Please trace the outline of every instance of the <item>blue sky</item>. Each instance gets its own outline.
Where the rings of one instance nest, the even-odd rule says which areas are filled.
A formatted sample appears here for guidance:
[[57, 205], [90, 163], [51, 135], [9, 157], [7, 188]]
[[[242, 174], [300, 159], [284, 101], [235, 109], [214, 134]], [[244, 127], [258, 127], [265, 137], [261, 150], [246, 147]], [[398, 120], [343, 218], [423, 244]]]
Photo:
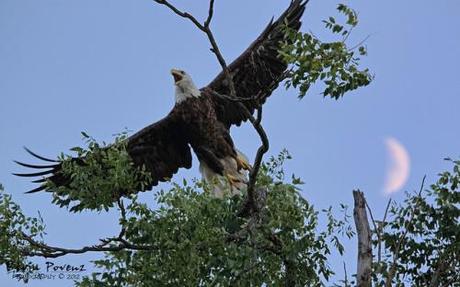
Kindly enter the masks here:
[[[51, 157], [81, 143], [80, 131], [84, 130], [98, 139], [110, 141], [113, 134], [128, 128], [135, 131], [161, 118], [172, 108], [174, 101], [173, 83], [169, 70], [173, 67], [184, 68], [200, 87], [210, 82], [220, 69], [204, 36], [189, 23], [151, 1], [91, 0], [0, 0], [0, 181], [28, 215], [35, 216], [39, 209], [47, 224], [47, 241], [51, 244], [72, 247], [95, 243], [97, 239], [117, 232], [116, 213], [95, 213], [71, 214], [51, 204], [49, 194], [23, 195], [33, 185], [10, 174], [22, 170], [13, 163], [12, 159], [29, 162], [30, 158], [22, 149], [24, 145], [41, 154]], [[375, 80], [370, 86], [349, 94], [339, 101], [322, 98], [315, 88], [300, 102], [293, 90], [278, 89], [266, 104], [263, 123], [271, 141], [270, 154], [276, 154], [286, 147], [295, 158], [287, 164], [287, 169], [306, 181], [303, 193], [318, 209], [341, 203], [352, 204], [352, 189], [359, 188], [363, 190], [379, 218], [389, 197], [382, 193], [388, 161], [384, 138], [394, 137], [404, 145], [411, 159], [411, 173], [403, 190], [416, 190], [425, 174], [428, 182], [434, 182], [437, 173], [449, 167], [443, 157], [459, 157], [460, 135], [458, 131], [460, 99], [460, 82], [457, 77], [460, 60], [460, 39], [457, 28], [460, 24], [460, 3], [454, 0], [433, 2], [407, 1], [360, 1], [345, 1], [359, 12], [360, 24], [349, 40], [352, 45], [371, 35], [366, 44], [370, 55], [363, 62], [375, 75]], [[272, 0], [256, 1], [217, 1], [213, 28], [224, 55], [228, 61], [238, 56], [262, 30], [273, 15], [280, 15], [289, 1]], [[336, 1], [312, 1], [308, 4], [303, 20], [303, 31], [313, 31], [318, 37], [327, 37], [321, 20], [335, 13]], [[236, 145], [252, 159], [259, 144], [257, 135], [250, 126], [231, 129]], [[174, 2], [202, 19], [207, 11], [207, 0]], [[89, 261], [98, 256], [91, 254], [58, 259], [52, 262], [90, 265]], [[350, 242], [347, 257], [334, 259], [334, 264], [341, 268], [342, 260], [349, 262], [348, 270], [354, 270], [354, 242]], [[71, 281], [34, 281], [28, 286], [71, 286]], [[0, 273], [1, 286], [17, 286], [2, 266]], [[199, 176], [196, 163], [190, 171], [181, 172], [176, 178]], [[402, 199], [402, 191], [391, 196], [397, 200]], [[150, 200], [152, 193], [143, 196]]]

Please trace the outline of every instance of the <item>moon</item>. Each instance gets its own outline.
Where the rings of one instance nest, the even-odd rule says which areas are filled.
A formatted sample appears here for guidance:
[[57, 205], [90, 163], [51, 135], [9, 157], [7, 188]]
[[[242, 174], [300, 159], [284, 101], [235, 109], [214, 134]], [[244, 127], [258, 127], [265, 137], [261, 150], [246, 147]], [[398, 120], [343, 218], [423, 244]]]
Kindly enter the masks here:
[[410, 158], [408, 153], [405, 147], [396, 139], [392, 137], [387, 137], [385, 141], [389, 162], [386, 173], [386, 178], [384, 188], [384, 194], [391, 194], [396, 192], [400, 190], [405, 184], [409, 176], [410, 170]]

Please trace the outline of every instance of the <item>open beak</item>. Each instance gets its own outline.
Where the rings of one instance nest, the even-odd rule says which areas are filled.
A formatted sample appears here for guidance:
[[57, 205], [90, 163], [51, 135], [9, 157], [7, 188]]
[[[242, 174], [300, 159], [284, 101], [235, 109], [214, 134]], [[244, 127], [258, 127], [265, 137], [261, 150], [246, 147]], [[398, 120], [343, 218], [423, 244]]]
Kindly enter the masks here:
[[175, 83], [180, 82], [178, 81], [182, 80], [183, 77], [179, 70], [173, 69], [172, 68], [171, 73], [174, 78]]

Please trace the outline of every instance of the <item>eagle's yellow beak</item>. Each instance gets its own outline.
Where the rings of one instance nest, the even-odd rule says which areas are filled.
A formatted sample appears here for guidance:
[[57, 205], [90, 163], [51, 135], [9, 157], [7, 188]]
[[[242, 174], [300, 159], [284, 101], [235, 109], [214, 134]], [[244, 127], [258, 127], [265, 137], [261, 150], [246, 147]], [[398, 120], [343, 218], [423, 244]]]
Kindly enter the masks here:
[[179, 70], [175, 69], [171, 69], [171, 73], [174, 78], [175, 83], [180, 82], [178, 81], [182, 80], [183, 76], [183, 72]]

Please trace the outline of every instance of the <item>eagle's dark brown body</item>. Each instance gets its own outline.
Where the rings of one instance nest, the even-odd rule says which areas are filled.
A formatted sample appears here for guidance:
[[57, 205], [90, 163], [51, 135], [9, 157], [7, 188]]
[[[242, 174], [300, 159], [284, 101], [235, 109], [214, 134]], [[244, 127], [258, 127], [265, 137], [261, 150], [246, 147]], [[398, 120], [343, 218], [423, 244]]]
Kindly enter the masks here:
[[200, 161], [205, 163], [213, 170], [217, 173], [223, 175], [223, 168], [221, 160], [227, 157], [232, 157], [236, 159], [237, 155], [233, 141], [231, 138], [229, 129], [225, 127], [223, 123], [218, 120], [216, 113], [216, 103], [213, 99], [213, 95], [203, 90], [200, 97], [196, 98], [192, 98], [182, 103], [178, 104], [174, 110], [182, 114], [183, 123], [186, 130], [184, 134], [190, 138], [190, 144]]
[[[242, 103], [251, 114], [265, 102], [279, 82], [288, 65], [281, 60], [278, 53], [283, 41], [290, 41], [285, 35], [285, 24], [291, 29], [298, 30], [301, 25], [300, 19], [304, 11], [307, 0], [293, 0], [287, 10], [275, 21], [271, 21], [262, 33], [228, 68], [232, 75], [237, 97], [245, 99], [239, 103], [219, 95], [230, 95], [227, 78], [222, 71], [207, 87], [197, 90], [190, 77], [183, 71], [173, 70], [176, 88], [176, 104], [169, 114], [161, 120], [145, 128], [128, 138], [127, 150], [135, 166], [144, 166], [152, 175], [152, 184], [143, 189], [149, 189], [160, 181], [168, 180], [181, 168], [190, 168], [192, 164], [192, 148], [200, 161], [200, 170], [204, 171], [204, 177], [208, 179], [214, 175], [225, 175], [238, 176], [240, 168], [247, 168], [230, 135], [230, 126], [239, 125], [248, 119], [247, 114], [240, 109]], [[49, 176], [35, 182], [53, 181], [57, 186], [67, 184], [72, 179], [62, 176], [60, 161], [53, 165], [41, 166], [19, 163], [27, 167], [42, 169], [51, 168], [47, 171], [28, 174], [17, 174], [21, 176]], [[45, 190], [47, 185], [43, 184], [30, 192]], [[48, 161], [53, 161], [32, 153], [37, 158]]]

